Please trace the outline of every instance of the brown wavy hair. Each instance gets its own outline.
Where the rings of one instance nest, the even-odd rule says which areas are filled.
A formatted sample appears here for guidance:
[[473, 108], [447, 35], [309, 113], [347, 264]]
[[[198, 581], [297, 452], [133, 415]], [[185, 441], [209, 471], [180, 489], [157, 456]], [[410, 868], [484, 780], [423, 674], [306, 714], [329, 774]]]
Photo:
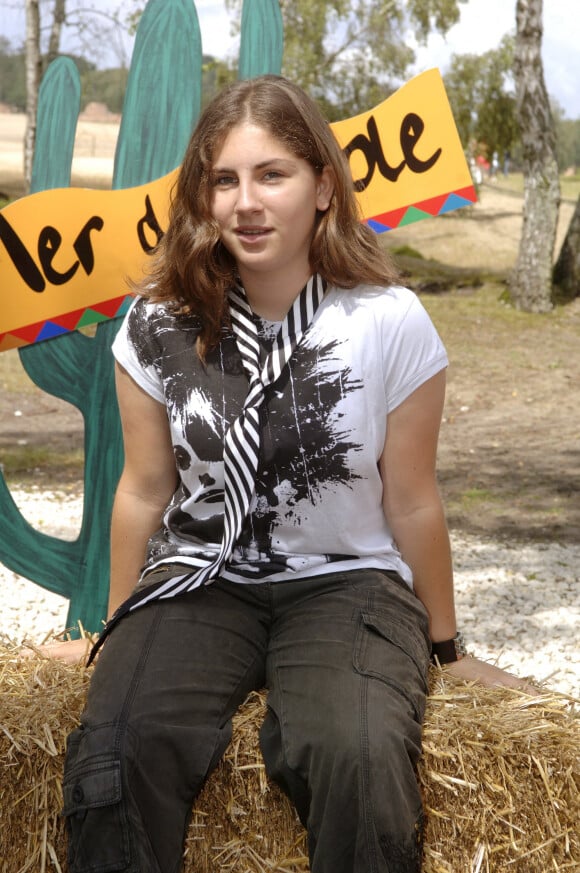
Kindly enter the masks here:
[[328, 209], [317, 216], [310, 252], [310, 268], [338, 287], [352, 288], [360, 284], [387, 285], [398, 279], [395, 267], [379, 244], [376, 234], [361, 221], [348, 163], [329, 126], [314, 101], [290, 81], [280, 76], [267, 75], [235, 83], [225, 88], [206, 108], [193, 131], [172, 195], [168, 229], [154, 255], [147, 280], [136, 290], [153, 301], [170, 303], [177, 312], [196, 316], [201, 326], [197, 350], [202, 358], [218, 343], [222, 330], [228, 324], [227, 291], [234, 281], [237, 271], [235, 262], [221, 242], [219, 228], [211, 213], [211, 173], [213, 158], [234, 126], [247, 122], [261, 127], [285, 145], [290, 152], [308, 162], [319, 175], [328, 166], [334, 182], [334, 192]]

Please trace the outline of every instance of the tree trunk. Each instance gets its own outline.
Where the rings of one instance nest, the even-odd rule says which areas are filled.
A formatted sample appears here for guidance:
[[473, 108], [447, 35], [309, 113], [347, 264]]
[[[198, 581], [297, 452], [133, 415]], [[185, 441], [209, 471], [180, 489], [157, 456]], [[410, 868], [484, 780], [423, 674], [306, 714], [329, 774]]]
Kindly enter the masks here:
[[39, 0], [25, 0], [26, 20], [25, 62], [26, 68], [26, 125], [24, 147], [24, 175], [26, 193], [30, 188], [33, 156], [36, 136], [36, 122], [38, 98], [41, 76], [40, 29], [40, 21]]
[[571, 300], [580, 296], [580, 196], [579, 198], [557, 261], [554, 269], [553, 280], [554, 284], [558, 286], [561, 296], [566, 300]]
[[66, 0], [55, 0], [54, 4], [51, 28], [48, 47], [48, 51], [46, 61], [46, 67], [58, 56], [60, 49], [60, 43], [62, 28], [66, 18]]
[[518, 119], [521, 131], [523, 151], [524, 191], [523, 225], [517, 261], [510, 282], [512, 299], [517, 308], [530, 312], [546, 312], [552, 308], [552, 269], [560, 196], [554, 126], [544, 79], [541, 55], [542, 31], [542, 0], [516, 0], [516, 33], [514, 67]]

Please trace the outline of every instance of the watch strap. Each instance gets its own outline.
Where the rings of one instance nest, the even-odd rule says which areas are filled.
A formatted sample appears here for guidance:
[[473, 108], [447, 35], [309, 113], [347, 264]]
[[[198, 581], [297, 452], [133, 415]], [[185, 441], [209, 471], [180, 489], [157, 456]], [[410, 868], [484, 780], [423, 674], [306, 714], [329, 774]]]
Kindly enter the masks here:
[[431, 660], [434, 664], [438, 662], [440, 666], [458, 661], [467, 654], [462, 633], [458, 631], [455, 636], [449, 640], [434, 642], [431, 643]]

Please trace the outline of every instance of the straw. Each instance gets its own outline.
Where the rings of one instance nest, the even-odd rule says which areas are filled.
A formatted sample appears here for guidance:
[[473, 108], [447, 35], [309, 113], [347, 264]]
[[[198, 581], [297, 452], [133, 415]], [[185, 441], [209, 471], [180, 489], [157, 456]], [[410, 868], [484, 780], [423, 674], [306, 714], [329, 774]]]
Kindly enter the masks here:
[[[423, 795], [426, 817], [424, 873], [569, 873], [580, 868], [580, 726], [575, 699], [542, 689], [534, 697], [512, 689], [468, 685], [433, 667], [424, 730], [424, 749], [418, 775]], [[20, 660], [16, 645], [0, 642], [0, 873], [67, 873], [61, 783], [66, 736], [78, 723], [91, 671], [36, 656]], [[184, 873], [213, 873], [217, 870], [235, 873], [306, 873], [308, 866], [305, 834], [290, 803], [266, 777], [258, 746], [258, 730], [265, 713], [265, 695], [253, 693], [235, 717], [232, 741], [223, 759], [196, 802], [186, 844]]]

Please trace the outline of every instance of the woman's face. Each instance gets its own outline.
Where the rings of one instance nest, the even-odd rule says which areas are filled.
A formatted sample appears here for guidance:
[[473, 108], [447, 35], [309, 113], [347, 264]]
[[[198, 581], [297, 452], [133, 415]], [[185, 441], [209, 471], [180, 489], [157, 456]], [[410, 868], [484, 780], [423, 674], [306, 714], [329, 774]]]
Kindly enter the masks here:
[[293, 153], [280, 141], [264, 129], [251, 123], [242, 123], [231, 130], [214, 156], [211, 179], [212, 190], [211, 210], [220, 227], [222, 242], [235, 260], [246, 291], [251, 291], [253, 282], [263, 286], [264, 280], [270, 281], [272, 289], [294, 283], [301, 288], [310, 274], [309, 254], [317, 210], [328, 209], [333, 189], [327, 168], [317, 175], [308, 162]]

